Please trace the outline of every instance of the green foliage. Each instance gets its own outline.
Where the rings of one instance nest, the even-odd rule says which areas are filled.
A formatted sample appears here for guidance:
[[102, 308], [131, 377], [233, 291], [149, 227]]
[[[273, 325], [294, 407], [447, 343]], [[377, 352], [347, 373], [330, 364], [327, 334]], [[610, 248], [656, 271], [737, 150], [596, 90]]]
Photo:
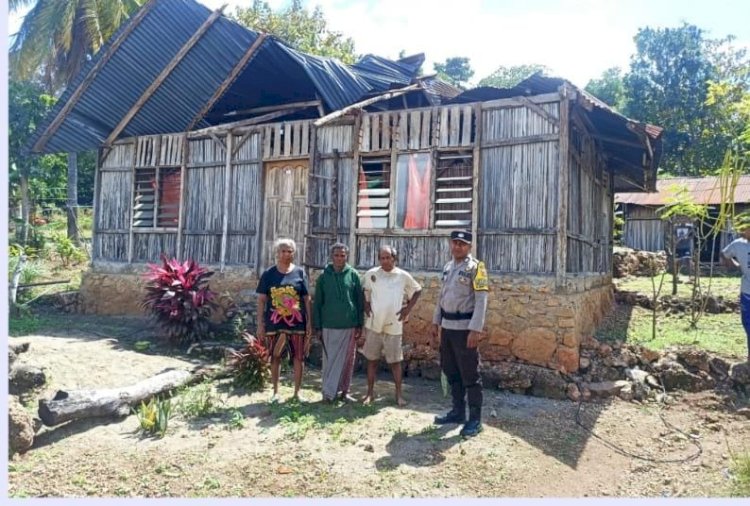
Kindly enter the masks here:
[[504, 66], [500, 66], [492, 73], [479, 81], [478, 86], [490, 86], [500, 88], [512, 88], [525, 79], [536, 73], [541, 73], [548, 76], [552, 71], [544, 65], [538, 64], [527, 64], [529, 65]]
[[312, 12], [303, 6], [301, 0], [293, 0], [288, 7], [274, 11], [266, 1], [254, 0], [250, 7], [237, 7], [233, 16], [239, 23], [251, 29], [273, 34], [300, 51], [316, 55], [336, 58], [345, 63], [354, 63], [356, 59], [353, 40], [329, 29], [322, 9], [318, 6], [314, 8]]
[[474, 70], [470, 67], [469, 57], [449, 57], [442, 63], [434, 63], [434, 69], [439, 78], [455, 86], [463, 88], [474, 75]]
[[244, 415], [241, 410], [234, 408], [229, 410], [229, 420], [227, 424], [229, 429], [240, 429], [244, 428], [245, 424], [245, 419]]
[[661, 163], [661, 169], [676, 175], [701, 175], [712, 171], [721, 166], [725, 154], [734, 139], [736, 129], [726, 124], [729, 117], [718, 103], [710, 103], [709, 88], [710, 82], [727, 82], [746, 90], [750, 84], [746, 52], [731, 46], [732, 37], [716, 40], [706, 38], [703, 31], [694, 25], [684, 24], [677, 28], [652, 29], [648, 27], [640, 29], [635, 37], [636, 54], [632, 56], [630, 71], [624, 78], [624, 86], [627, 99], [626, 115], [664, 127], [664, 152]]
[[739, 456], [732, 455], [732, 484], [731, 495], [735, 497], [750, 497], [750, 454], [747, 453]]
[[179, 395], [179, 400], [176, 406], [177, 411], [185, 418], [195, 418], [202, 417], [215, 412], [220, 401], [211, 383], [206, 381], [197, 385], [184, 389]]
[[249, 392], [259, 391], [263, 389], [268, 381], [270, 376], [269, 357], [268, 351], [259, 340], [246, 332], [243, 337], [246, 343], [245, 347], [239, 351], [233, 352], [227, 364], [232, 370], [234, 385]]
[[600, 78], [590, 80], [586, 86], [585, 90], [612, 107], [617, 110], [622, 110], [625, 105], [625, 91], [622, 71], [618, 66], [604, 70]]
[[72, 240], [62, 233], [55, 233], [53, 236], [55, 247], [55, 251], [61, 260], [64, 267], [68, 267], [72, 263], [79, 263], [84, 262], [87, 258], [86, 253], [80, 248], [76, 246]]
[[[82, 67], [102, 46], [128, 17], [137, 11], [145, 0], [37, 0], [26, 15], [10, 49], [10, 62], [11, 73], [23, 79], [43, 78], [48, 89], [56, 91], [68, 84], [79, 72]], [[28, 2], [15, 0], [10, 5], [11, 11]]]
[[148, 403], [142, 401], [137, 408], [133, 410], [138, 419], [140, 429], [144, 434], [151, 435], [157, 435], [162, 438], [167, 431], [168, 423], [172, 413], [172, 407], [170, 398], [161, 399], [157, 396], [150, 398]]

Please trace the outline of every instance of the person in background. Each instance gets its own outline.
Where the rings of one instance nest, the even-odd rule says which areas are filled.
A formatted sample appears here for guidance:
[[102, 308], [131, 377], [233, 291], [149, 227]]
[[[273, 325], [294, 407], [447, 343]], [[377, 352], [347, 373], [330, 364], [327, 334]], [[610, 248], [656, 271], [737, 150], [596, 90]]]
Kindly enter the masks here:
[[311, 303], [308, 288], [308, 280], [303, 270], [293, 263], [296, 247], [293, 239], [277, 239], [273, 245], [277, 263], [262, 274], [256, 290], [258, 297], [257, 337], [265, 341], [271, 360], [271, 368], [273, 391], [271, 402], [277, 402], [280, 366], [282, 356], [287, 353], [293, 363], [294, 377], [294, 399], [299, 400], [299, 392], [301, 385], [305, 358], [309, 352], [312, 329], [310, 318], [311, 312]]
[[734, 228], [738, 232], [739, 237], [726, 246], [722, 251], [722, 260], [725, 266], [732, 268], [739, 268], [742, 274], [741, 280], [740, 299], [741, 319], [746, 335], [748, 350], [747, 360], [750, 364], [750, 215], [740, 215], [734, 219]]
[[368, 361], [367, 374], [367, 394], [363, 401], [366, 405], [374, 401], [374, 386], [377, 368], [382, 355], [391, 368], [395, 385], [395, 398], [398, 406], [404, 406], [406, 402], [402, 394], [402, 363], [403, 359], [402, 342], [403, 324], [420, 296], [422, 288], [409, 273], [395, 266], [397, 259], [397, 251], [391, 246], [383, 246], [379, 249], [378, 258], [380, 265], [367, 271], [363, 277], [365, 324], [365, 334], [358, 343], [362, 346], [361, 352]]
[[[435, 424], [465, 423], [459, 434], [464, 437], [476, 436], [481, 431], [482, 385], [479, 370], [479, 355], [477, 347], [484, 326], [489, 284], [484, 263], [471, 256], [472, 233], [467, 231], [455, 230], [450, 234], [452, 260], [445, 265], [442, 275], [442, 285], [434, 313], [431, 332], [434, 343], [440, 337], [440, 363], [451, 389], [453, 408], [445, 415], [435, 417]], [[469, 418], [466, 422], [466, 398], [469, 408]]]
[[353, 372], [356, 353], [356, 342], [361, 335], [363, 320], [363, 297], [359, 273], [347, 263], [349, 248], [342, 243], [336, 243], [331, 248], [331, 261], [316, 282], [313, 304], [313, 323], [316, 333], [322, 335], [323, 358], [322, 365], [322, 394], [325, 401], [332, 402], [337, 396], [346, 401], [354, 401], [349, 392]]

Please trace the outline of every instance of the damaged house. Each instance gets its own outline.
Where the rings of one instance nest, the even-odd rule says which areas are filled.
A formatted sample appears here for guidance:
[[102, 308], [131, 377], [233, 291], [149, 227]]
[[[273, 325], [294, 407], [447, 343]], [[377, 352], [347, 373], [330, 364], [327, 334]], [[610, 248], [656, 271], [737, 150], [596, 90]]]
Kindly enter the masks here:
[[361, 271], [375, 264], [378, 246], [390, 243], [399, 250], [401, 267], [413, 272], [426, 289], [404, 332], [409, 368], [434, 360], [427, 333], [439, 285], [439, 271], [450, 256], [448, 235], [456, 226], [474, 231], [474, 255], [485, 261], [491, 277], [487, 338], [480, 344], [484, 361], [518, 360], [571, 372], [578, 368], [580, 339], [590, 334], [612, 303], [611, 266], [614, 192], [654, 191], [662, 129], [628, 119], [565, 80], [534, 75], [511, 89], [479, 88], [463, 92], [435, 78], [417, 76], [422, 54], [395, 61], [369, 55], [352, 65], [298, 52], [274, 37], [251, 31], [191, 0], [150, 1], [118, 31], [67, 90], [33, 142], [34, 152], [65, 152], [99, 148], [95, 185], [93, 259], [80, 291], [85, 312], [139, 313], [140, 272], [163, 253], [183, 259], [191, 258], [216, 270], [211, 289], [244, 298], [253, 292], [259, 274], [272, 263], [271, 244], [277, 237], [290, 236], [301, 246], [296, 259], [314, 274], [327, 262], [329, 246], [337, 240], [350, 245], [350, 262]]

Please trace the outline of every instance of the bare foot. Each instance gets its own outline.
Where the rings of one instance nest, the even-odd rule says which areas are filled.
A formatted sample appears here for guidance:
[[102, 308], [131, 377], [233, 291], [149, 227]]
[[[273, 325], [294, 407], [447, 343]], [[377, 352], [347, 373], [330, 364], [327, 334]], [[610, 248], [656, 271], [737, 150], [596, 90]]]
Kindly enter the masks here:
[[407, 405], [408, 402], [402, 397], [397, 397], [397, 401], [396, 399], [397, 404], [399, 407], [403, 407]]
[[363, 405], [369, 405], [373, 403], [374, 401], [374, 399], [372, 395], [367, 395], [362, 401]]

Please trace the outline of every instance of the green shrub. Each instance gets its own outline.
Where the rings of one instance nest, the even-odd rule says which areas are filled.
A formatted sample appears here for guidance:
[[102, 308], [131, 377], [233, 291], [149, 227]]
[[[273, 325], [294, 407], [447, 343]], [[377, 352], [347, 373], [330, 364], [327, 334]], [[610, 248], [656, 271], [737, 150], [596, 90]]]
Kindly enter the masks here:
[[138, 419], [140, 429], [144, 434], [153, 435], [164, 436], [168, 427], [168, 422], [171, 416], [171, 400], [167, 398], [161, 399], [157, 396], [151, 398], [148, 403], [141, 401], [140, 405], [134, 411]]
[[262, 390], [265, 386], [270, 376], [269, 356], [268, 351], [258, 339], [248, 333], [244, 333], [243, 338], [246, 343], [245, 347], [239, 351], [233, 352], [227, 364], [232, 370], [234, 385], [249, 392], [258, 391]]
[[180, 392], [179, 400], [176, 407], [178, 412], [185, 418], [195, 418], [205, 416], [215, 412], [216, 408], [220, 401], [214, 390], [213, 385], [209, 382], [203, 382], [203, 383], [187, 388]]

